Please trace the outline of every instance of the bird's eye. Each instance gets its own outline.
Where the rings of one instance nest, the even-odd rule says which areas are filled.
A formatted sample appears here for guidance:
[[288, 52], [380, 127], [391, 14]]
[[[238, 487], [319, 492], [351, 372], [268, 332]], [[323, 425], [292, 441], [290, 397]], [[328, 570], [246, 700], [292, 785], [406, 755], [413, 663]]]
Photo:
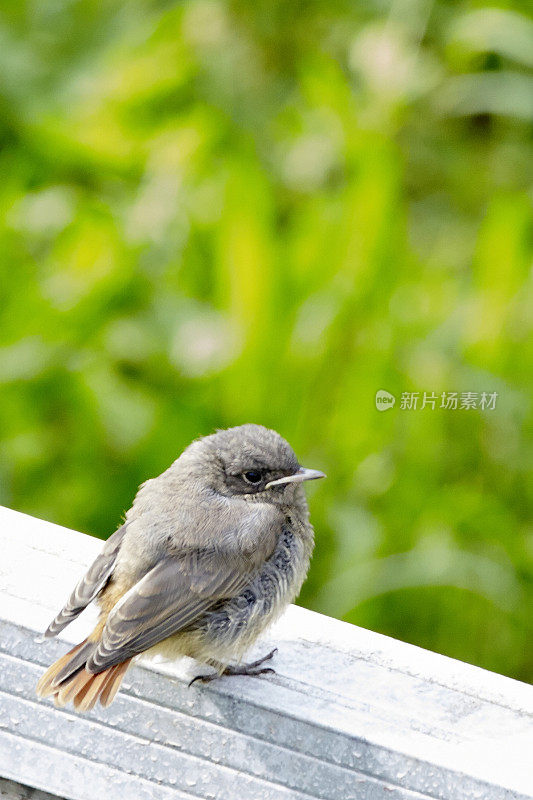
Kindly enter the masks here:
[[256, 484], [260, 483], [262, 479], [262, 473], [258, 470], [249, 470], [245, 472], [244, 471], [243, 476], [246, 482], [250, 484]]

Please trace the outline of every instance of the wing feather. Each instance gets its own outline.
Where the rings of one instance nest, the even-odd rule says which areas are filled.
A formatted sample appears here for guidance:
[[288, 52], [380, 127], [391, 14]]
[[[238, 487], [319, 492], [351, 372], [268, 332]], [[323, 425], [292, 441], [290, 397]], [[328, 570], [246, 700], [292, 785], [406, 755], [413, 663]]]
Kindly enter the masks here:
[[87, 669], [92, 672], [99, 672], [123, 661], [147, 649], [173, 634], [185, 628], [221, 599], [231, 597], [246, 587], [258, 567], [243, 559], [231, 558], [212, 551], [204, 550], [166, 557], [139, 581], [117, 604], [109, 614], [99, 644], [87, 663]]
[[126, 528], [124, 524], [107, 540], [102, 551], [76, 586], [64, 607], [50, 624], [44, 634], [44, 638], [50, 638], [55, 636], [60, 632], [74, 619], [78, 616], [97, 595], [111, 575]]

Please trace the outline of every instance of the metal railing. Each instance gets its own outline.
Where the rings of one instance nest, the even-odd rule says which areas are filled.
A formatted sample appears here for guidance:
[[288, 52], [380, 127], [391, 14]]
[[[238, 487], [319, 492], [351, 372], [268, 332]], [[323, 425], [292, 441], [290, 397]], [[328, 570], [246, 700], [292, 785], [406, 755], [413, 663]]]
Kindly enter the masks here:
[[292, 605], [249, 655], [262, 655], [275, 645], [274, 676], [223, 678], [210, 684], [188, 687], [188, 681], [203, 668], [188, 658], [176, 663], [146, 661], [131, 668], [113, 705], [83, 715], [36, 698], [33, 689], [44, 668], [87, 633], [96, 615], [90, 608], [57, 639], [40, 643], [38, 639], [102, 544], [97, 539], [5, 509], [0, 510], [0, 777], [53, 795], [74, 800], [114, 799], [135, 800], [182, 800], [196, 798], [216, 800], [386, 800], [512, 800], [532, 797], [533, 689], [527, 685]]

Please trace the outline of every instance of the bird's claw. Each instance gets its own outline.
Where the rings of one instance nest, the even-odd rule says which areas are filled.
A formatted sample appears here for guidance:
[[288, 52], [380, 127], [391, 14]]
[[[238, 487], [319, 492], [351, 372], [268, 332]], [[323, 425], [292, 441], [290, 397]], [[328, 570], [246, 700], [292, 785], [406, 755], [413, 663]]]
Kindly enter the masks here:
[[197, 680], [203, 683], [210, 682], [222, 676], [234, 676], [239, 675], [256, 676], [269, 673], [275, 674], [275, 670], [271, 667], [265, 667], [258, 669], [264, 662], [270, 660], [278, 650], [275, 647], [270, 653], [254, 662], [247, 664], [232, 666], [228, 666], [220, 673], [216, 672], [207, 674], [201, 674], [194, 677], [188, 684], [189, 689]]
[[189, 689], [194, 683], [198, 681], [204, 683], [209, 682], [219, 677], [218, 673], [211, 673], [205, 675], [201, 674], [194, 677], [188, 684]]

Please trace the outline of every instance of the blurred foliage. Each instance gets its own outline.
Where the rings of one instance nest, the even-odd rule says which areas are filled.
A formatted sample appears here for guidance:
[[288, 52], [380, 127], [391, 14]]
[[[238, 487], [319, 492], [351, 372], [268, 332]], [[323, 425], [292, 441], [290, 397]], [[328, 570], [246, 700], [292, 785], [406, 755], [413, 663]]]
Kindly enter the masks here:
[[[486, 6], [475, 1], [384, 0], [311, 2], [194, 0], [190, 2], [54, 0], [45, 3], [5, 0], [0, 13], [1, 273], [0, 411], [2, 444], [1, 503], [102, 537], [114, 530], [140, 482], [164, 470], [191, 439], [220, 427], [254, 420], [276, 428], [292, 443], [304, 464], [326, 470], [329, 479], [309, 488], [317, 539], [313, 568], [299, 601], [312, 608], [519, 678], [532, 678], [531, 624], [533, 532], [528, 521], [530, 502], [528, 431], [530, 425], [532, 216], [533, 26], [525, 0]], [[375, 410], [376, 390], [499, 392], [496, 410]]]

